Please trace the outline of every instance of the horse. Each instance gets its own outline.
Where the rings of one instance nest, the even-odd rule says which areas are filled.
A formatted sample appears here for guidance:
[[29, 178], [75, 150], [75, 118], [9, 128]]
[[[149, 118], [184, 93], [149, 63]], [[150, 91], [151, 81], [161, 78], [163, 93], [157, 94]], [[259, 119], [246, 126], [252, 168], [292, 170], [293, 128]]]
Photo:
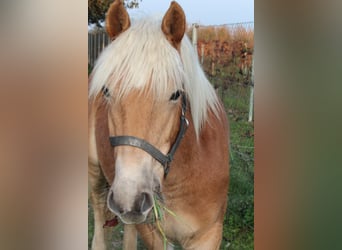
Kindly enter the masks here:
[[89, 193], [94, 212], [94, 236], [92, 242], [92, 250], [106, 250], [103, 227], [106, 222], [106, 215], [111, 214], [124, 224], [123, 249], [137, 249], [137, 232], [148, 249], [173, 249], [173, 244], [178, 244], [184, 249], [210, 250], [219, 249], [222, 238], [224, 216], [226, 212], [229, 177], [228, 147], [229, 143], [228, 122], [223, 106], [201, 68], [197, 54], [186, 34], [186, 21], [184, 12], [180, 5], [173, 1], [162, 18], [146, 17], [131, 21], [125, 8], [120, 0], [115, 0], [110, 6], [106, 16], [106, 30], [112, 41], [103, 51], [97, 61], [89, 78], [88, 115], [88, 132], [89, 140], [88, 169]]

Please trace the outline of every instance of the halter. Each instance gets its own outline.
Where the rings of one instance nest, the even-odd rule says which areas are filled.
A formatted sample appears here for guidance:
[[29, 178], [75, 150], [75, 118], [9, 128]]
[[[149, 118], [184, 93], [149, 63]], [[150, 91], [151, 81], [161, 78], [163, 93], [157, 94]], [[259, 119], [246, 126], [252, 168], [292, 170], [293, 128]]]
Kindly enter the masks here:
[[151, 144], [144, 140], [133, 136], [117, 136], [109, 137], [111, 145], [113, 147], [125, 145], [136, 147], [141, 149], [148, 153], [162, 165], [164, 170], [164, 177], [165, 179], [169, 171], [170, 165], [174, 157], [174, 155], [188, 127], [189, 123], [185, 116], [187, 107], [186, 95], [182, 91], [182, 109], [180, 119], [180, 128], [177, 137], [168, 154], [166, 155], [164, 154], [158, 149]]

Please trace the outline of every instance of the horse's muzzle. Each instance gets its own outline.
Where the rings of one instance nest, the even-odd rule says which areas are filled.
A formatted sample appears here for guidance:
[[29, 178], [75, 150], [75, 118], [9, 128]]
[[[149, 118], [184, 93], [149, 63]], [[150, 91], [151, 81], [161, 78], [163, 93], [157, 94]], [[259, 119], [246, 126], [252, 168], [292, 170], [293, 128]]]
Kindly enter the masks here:
[[137, 195], [135, 200], [131, 203], [133, 204], [131, 208], [124, 208], [119, 202], [115, 200], [113, 191], [111, 189], [108, 194], [107, 201], [107, 205], [110, 211], [111, 211], [115, 214], [121, 219], [123, 223], [128, 224], [137, 224], [141, 223], [145, 221], [148, 214], [152, 208], [153, 206], [153, 198], [151, 194], [144, 192], [143, 192], [139, 195]]

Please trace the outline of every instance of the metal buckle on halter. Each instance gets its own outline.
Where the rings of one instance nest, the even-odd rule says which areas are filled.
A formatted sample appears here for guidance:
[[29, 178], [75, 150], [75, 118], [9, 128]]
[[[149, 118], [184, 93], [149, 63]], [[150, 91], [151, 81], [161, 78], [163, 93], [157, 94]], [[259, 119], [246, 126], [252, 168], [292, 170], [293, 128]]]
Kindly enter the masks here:
[[165, 179], [169, 172], [170, 168], [170, 162], [169, 162], [165, 164], [164, 169], [164, 179]]
[[185, 124], [186, 122], [186, 127], [190, 126], [189, 125], [189, 122], [187, 118], [184, 116]]

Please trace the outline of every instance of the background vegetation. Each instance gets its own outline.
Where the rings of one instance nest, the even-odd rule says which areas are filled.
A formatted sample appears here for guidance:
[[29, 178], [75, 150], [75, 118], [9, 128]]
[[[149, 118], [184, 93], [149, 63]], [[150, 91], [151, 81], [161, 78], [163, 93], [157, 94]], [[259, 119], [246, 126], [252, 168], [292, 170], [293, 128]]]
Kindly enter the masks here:
[[[114, 1], [112, 0], [88, 0], [88, 24], [94, 23], [95, 24], [100, 27], [100, 23], [104, 21], [105, 17], [105, 13], [106, 13], [109, 7], [109, 5]], [[139, 2], [143, 1], [141, 0], [122, 0], [126, 8], [135, 8], [139, 7]]]
[[[198, 30], [198, 41], [197, 45], [199, 57], [203, 62], [203, 68], [224, 104], [230, 124], [230, 182], [228, 198], [228, 207], [224, 223], [224, 229], [221, 249], [241, 250], [254, 248], [254, 126], [253, 122], [247, 122], [248, 118], [251, 78], [252, 60], [254, 45], [254, 30], [241, 26], [217, 26], [215, 27], [200, 27]], [[121, 249], [122, 227], [120, 226], [113, 228], [107, 230], [108, 243], [116, 249]], [[93, 221], [91, 208], [89, 205], [89, 248], [90, 246], [93, 230]], [[139, 249], [144, 249], [143, 244], [139, 241]], [[190, 28], [188, 34], [191, 39], [192, 33], [192, 28]]]

